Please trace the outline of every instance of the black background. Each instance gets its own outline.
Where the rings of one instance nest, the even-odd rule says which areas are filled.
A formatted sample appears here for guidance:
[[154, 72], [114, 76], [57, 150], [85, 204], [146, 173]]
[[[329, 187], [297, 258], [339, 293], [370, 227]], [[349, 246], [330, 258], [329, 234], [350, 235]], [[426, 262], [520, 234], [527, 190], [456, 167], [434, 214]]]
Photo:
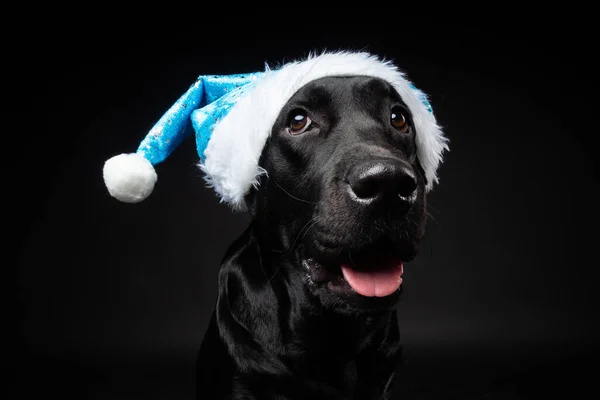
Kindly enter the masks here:
[[431, 218], [422, 254], [405, 268], [405, 292], [399, 308], [406, 357], [400, 386], [404, 399], [524, 399], [557, 392], [574, 395], [593, 385], [598, 368], [587, 362], [597, 357], [596, 264], [598, 209], [596, 198], [597, 170], [594, 142], [599, 129], [591, 101], [594, 91], [591, 78], [589, 30], [505, 24], [496, 30], [467, 29], [460, 33], [450, 24], [428, 34], [405, 26], [377, 32], [356, 27], [325, 34], [314, 29], [300, 32], [291, 21], [261, 35], [251, 28], [229, 38], [222, 26], [190, 34], [152, 26], [135, 34], [106, 35], [92, 28], [61, 33], [40, 32], [35, 41], [18, 47], [24, 79], [13, 102], [23, 104], [12, 115], [20, 127], [22, 144], [4, 150], [18, 158], [10, 178], [15, 177], [19, 222], [12, 232], [18, 238], [16, 268], [17, 351], [15, 383], [24, 399], [35, 392], [90, 399], [192, 399], [195, 356], [216, 296], [216, 273], [226, 247], [248, 224], [247, 215], [230, 212], [202, 182], [192, 137], [156, 169], [160, 179], [148, 200], [136, 205], [118, 203], [107, 194], [102, 181], [102, 162], [117, 153], [133, 151], [153, 124], [199, 75], [249, 72], [306, 55], [311, 50], [362, 49], [393, 59], [417, 86], [429, 94], [435, 113], [452, 143], [439, 172], [440, 183], [429, 196]]

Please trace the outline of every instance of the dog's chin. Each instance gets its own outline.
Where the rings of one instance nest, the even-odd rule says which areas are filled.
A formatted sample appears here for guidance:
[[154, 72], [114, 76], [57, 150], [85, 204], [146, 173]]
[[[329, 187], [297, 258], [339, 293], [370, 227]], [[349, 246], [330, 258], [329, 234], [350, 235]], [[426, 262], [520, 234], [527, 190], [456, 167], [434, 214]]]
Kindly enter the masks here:
[[325, 306], [352, 311], [380, 311], [392, 308], [397, 304], [402, 288], [402, 279], [404, 263], [411, 260], [417, 254], [417, 247], [415, 243], [404, 242], [392, 245], [390, 241], [383, 240], [358, 248], [354, 248], [346, 246], [324, 247], [315, 241], [310, 249], [300, 256], [300, 262], [306, 273], [306, 280], [309, 291], [319, 297], [321, 303]]

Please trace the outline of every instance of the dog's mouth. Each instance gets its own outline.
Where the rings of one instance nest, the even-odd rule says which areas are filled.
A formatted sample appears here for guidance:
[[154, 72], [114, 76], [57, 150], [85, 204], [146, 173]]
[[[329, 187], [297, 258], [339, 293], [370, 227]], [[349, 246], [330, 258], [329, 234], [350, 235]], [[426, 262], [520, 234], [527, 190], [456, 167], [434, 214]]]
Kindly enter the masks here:
[[363, 249], [345, 252], [346, 256], [333, 261], [321, 262], [312, 257], [305, 258], [302, 263], [308, 274], [310, 282], [317, 285], [326, 285], [330, 291], [340, 294], [350, 294], [354, 293], [366, 297], [386, 297], [392, 295], [398, 291], [402, 283], [403, 267], [403, 260], [399, 253], [392, 250], [388, 247], [379, 245], [374, 245]]

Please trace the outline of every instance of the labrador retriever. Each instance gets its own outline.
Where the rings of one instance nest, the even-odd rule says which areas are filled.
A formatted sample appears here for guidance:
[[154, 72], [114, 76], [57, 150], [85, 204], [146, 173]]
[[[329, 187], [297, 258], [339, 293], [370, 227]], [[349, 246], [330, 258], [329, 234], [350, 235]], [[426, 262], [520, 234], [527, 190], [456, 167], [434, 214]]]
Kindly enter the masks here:
[[416, 256], [426, 227], [425, 174], [417, 156], [414, 125], [411, 113], [401, 97], [387, 81], [367, 76], [327, 76], [313, 81], [299, 89], [281, 110], [262, 153], [259, 165], [267, 172], [245, 199], [252, 220], [248, 227], [226, 252], [218, 276], [218, 298], [197, 358], [197, 399], [329, 399], [389, 399], [401, 353], [396, 307], [402, 288], [403, 264]]

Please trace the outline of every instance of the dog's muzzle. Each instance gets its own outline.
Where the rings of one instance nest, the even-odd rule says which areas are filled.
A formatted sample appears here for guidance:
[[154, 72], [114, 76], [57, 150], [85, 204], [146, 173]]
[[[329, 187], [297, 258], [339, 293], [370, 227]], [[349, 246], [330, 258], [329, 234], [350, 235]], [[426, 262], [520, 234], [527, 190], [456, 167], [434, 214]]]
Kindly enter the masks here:
[[[400, 238], [393, 239], [388, 235], [398, 235], [397, 226], [404, 220], [417, 200], [418, 180], [411, 166], [402, 159], [390, 157], [372, 157], [352, 164], [344, 175], [341, 189], [350, 205], [344, 207], [348, 220], [358, 221], [354, 224], [348, 224], [347, 228], [355, 225], [360, 232], [337, 232], [332, 235], [337, 238], [329, 245], [333, 247], [338, 246], [339, 254], [324, 262], [313, 259], [305, 260], [304, 266], [308, 270], [312, 283], [327, 283], [329, 289], [337, 293], [352, 292], [365, 297], [387, 297], [397, 292], [402, 284], [403, 263], [412, 257], [412, 246], [399, 246]], [[321, 241], [317, 240], [317, 254], [322, 256], [329, 250]]]

